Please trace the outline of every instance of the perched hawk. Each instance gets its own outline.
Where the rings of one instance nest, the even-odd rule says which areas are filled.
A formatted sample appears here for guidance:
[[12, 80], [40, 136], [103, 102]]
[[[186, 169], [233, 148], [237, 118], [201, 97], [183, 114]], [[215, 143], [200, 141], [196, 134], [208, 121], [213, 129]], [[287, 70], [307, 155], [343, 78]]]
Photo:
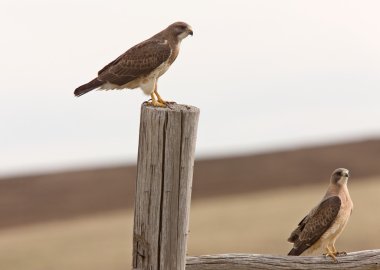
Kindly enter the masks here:
[[157, 81], [160, 76], [164, 74], [175, 60], [178, 55], [181, 41], [189, 35], [193, 35], [192, 28], [187, 24], [183, 22], [177, 22], [172, 24], [162, 31], [150, 38], [136, 45], [128, 50], [123, 54], [100, 70], [97, 77], [88, 83], [77, 88], [74, 92], [75, 96], [80, 96], [94, 89], [106, 90], [121, 89], [134, 89], [139, 87], [143, 90], [145, 94], [150, 95], [152, 100], [151, 104], [154, 106], [166, 107], [166, 102], [160, 96], [157, 91]]
[[333, 173], [331, 177], [329, 186], [323, 199], [315, 208], [311, 210], [309, 214], [302, 219], [295, 230], [291, 234], [287, 241], [295, 244], [288, 255], [296, 256], [301, 255], [309, 255], [320, 248], [326, 251], [326, 256], [330, 256], [336, 262], [336, 255], [343, 255], [347, 253], [343, 252], [338, 252], [335, 247], [335, 242], [342, 232], [346, 225], [353, 209], [353, 203], [348, 192], [347, 183], [349, 176], [349, 170], [342, 168], [338, 168]]

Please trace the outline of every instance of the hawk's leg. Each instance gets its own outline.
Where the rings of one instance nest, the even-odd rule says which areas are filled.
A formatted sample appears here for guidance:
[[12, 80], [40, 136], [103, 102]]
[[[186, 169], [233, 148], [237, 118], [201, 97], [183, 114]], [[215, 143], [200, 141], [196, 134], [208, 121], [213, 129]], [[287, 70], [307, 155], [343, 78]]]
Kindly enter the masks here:
[[334, 261], [334, 262], [338, 262], [338, 260], [337, 260], [335, 255], [333, 251], [328, 247], [326, 247], [326, 252], [327, 250], [326, 254], [323, 254], [327, 257], [331, 257]]
[[161, 101], [157, 101], [153, 93], [151, 95], [151, 99], [152, 99], [151, 103], [148, 104], [151, 105], [155, 107], [166, 107], [166, 105], [165, 104], [160, 102]]
[[154, 91], [155, 96], [156, 95], [158, 102], [163, 103], [161, 104], [166, 104], [166, 100], [165, 102], [158, 93], [157, 90], [157, 85]]
[[332, 252], [333, 252], [335, 256], [346, 256], [347, 254], [348, 253], [344, 251], [340, 252], [337, 251], [334, 245], [332, 245]]
[[157, 89], [157, 85], [156, 83], [154, 93], [156, 96], [158, 101], [161, 103], [166, 105], [171, 104], [177, 104], [174, 102], [164, 101], [158, 93]]

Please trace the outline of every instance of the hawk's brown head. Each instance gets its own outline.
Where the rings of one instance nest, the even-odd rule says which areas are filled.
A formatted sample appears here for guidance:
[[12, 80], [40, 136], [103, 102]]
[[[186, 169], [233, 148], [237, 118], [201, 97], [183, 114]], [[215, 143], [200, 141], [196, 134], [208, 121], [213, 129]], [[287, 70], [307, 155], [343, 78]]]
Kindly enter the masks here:
[[334, 171], [331, 177], [331, 183], [339, 185], [343, 185], [346, 184], [349, 177], [349, 170], [348, 170], [344, 168], [339, 168], [335, 170]]
[[171, 24], [167, 29], [171, 36], [179, 41], [180, 41], [185, 38], [189, 35], [193, 35], [193, 31], [191, 27], [191, 26], [186, 23], [182, 22], [178, 22]]

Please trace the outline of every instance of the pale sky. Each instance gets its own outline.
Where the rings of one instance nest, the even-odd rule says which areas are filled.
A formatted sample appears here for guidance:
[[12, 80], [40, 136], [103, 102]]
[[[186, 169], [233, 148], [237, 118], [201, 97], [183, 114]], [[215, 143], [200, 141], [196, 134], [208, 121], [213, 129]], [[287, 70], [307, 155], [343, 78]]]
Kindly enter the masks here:
[[74, 98], [73, 91], [76, 87], [94, 78], [98, 70], [132, 46], [179, 20], [187, 22], [193, 27], [194, 36], [183, 40], [180, 54], [173, 66], [159, 81], [159, 92], [166, 99], [196, 106], [201, 109], [197, 146], [198, 157], [257, 152], [306, 145], [369, 137], [380, 135], [380, 28], [380, 1], [304, 1], [265, 0], [259, 1], [125, 1], [120, 0], [100, 1], [52, 1], [2, 0], [0, 4], [1, 45], [0, 56], [0, 175], [23, 173], [136, 162], [140, 104], [149, 98], [139, 90], [98, 92], [91, 92], [79, 98]]

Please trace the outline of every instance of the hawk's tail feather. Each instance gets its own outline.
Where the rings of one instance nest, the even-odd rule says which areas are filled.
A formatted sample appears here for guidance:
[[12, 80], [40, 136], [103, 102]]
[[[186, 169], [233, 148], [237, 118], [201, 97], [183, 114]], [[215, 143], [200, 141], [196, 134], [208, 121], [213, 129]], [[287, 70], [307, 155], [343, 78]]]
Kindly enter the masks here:
[[297, 249], [293, 248], [293, 250], [292, 248], [288, 254], [288, 256], [299, 256], [300, 255]]
[[307, 250], [310, 246], [306, 244], [302, 244], [296, 247], [297, 248], [292, 248], [288, 254], [288, 256], [298, 256], [300, 255]]
[[74, 95], [78, 97], [85, 94], [90, 91], [95, 89], [99, 87], [104, 83], [97, 79], [99, 78], [96, 78], [91, 81], [75, 89], [74, 94]]

